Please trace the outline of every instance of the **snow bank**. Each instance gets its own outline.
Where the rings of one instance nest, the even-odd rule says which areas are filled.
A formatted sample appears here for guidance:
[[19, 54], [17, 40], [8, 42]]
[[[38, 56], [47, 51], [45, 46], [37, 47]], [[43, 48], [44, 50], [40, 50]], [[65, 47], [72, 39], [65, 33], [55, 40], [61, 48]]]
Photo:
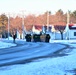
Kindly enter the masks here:
[[16, 46], [16, 44], [10, 43], [8, 43], [0, 41], [0, 49], [5, 48], [11, 47], [12, 46]]

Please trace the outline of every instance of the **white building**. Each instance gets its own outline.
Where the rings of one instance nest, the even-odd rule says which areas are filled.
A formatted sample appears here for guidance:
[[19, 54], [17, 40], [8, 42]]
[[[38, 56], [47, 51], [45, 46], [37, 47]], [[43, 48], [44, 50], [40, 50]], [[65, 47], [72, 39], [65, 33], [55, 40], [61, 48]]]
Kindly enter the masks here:
[[18, 30], [17, 30], [16, 34], [17, 32], [17, 39], [20, 39], [20, 34]]
[[41, 34], [40, 33], [42, 30], [42, 26], [37, 25], [33, 25], [32, 32], [37, 34]]
[[68, 33], [69, 39], [76, 39], [76, 24], [69, 24], [68, 27], [69, 28]]

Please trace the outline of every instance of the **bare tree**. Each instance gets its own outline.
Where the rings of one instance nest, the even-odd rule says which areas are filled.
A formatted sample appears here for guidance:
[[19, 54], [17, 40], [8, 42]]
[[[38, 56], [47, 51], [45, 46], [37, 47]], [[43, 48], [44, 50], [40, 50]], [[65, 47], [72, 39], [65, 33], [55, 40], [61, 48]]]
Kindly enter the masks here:
[[66, 26], [65, 26], [58, 25], [54, 26], [55, 30], [59, 31], [61, 35], [61, 39], [63, 40], [63, 33], [65, 29]]

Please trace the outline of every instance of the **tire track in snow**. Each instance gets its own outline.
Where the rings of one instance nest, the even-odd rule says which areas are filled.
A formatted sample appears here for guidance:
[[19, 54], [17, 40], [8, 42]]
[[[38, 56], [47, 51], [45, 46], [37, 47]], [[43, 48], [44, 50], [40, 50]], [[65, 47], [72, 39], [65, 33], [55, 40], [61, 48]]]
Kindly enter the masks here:
[[[9, 51], [6, 51], [6, 52], [3, 51], [2, 53], [0, 53], [0, 62], [1, 60], [11, 59], [15, 57], [15, 58], [18, 58], [20, 56], [20, 57], [23, 56], [23, 55], [20, 55], [20, 54], [24, 54], [24, 57], [27, 51], [27, 56], [29, 54], [30, 50], [33, 52], [33, 49], [35, 49], [36, 48], [37, 49], [38, 48], [44, 47], [43, 44], [36, 44], [35, 46], [33, 43], [28, 45], [28, 47], [25, 47], [25, 45], [23, 45], [23, 48], [22, 48], [23, 50], [21, 50], [18, 48], [18, 50], [16, 50], [14, 48], [12, 48], [13, 50], [11, 50], [9, 49]], [[33, 48], [32, 51], [31, 48]], [[6, 50], [8, 50], [7, 48]], [[24, 48], [26, 48], [24, 49]], [[22, 47], [22, 46], [21, 46]], [[30, 47], [31, 46], [31, 47]], [[13, 51], [14, 50], [14, 51]], [[5, 57], [6, 56], [6, 57]]]
[[[9, 65], [10, 64], [10, 65], [13, 65], [14, 64], [24, 63], [25, 62], [25, 60], [32, 59], [37, 57], [40, 57], [45, 55], [45, 56], [50, 53], [51, 50], [49, 50], [50, 49], [50, 47], [55, 47], [55, 45], [57, 45], [56, 43], [54, 46], [53, 44], [47, 43], [48, 45], [46, 45], [46, 43], [36, 43], [36, 46], [35, 43], [32, 43], [28, 47], [26, 47], [26, 49], [24, 49], [24, 47], [23, 47], [23, 50], [21, 50], [19, 49], [20, 51], [17, 50], [16, 52], [14, 51], [13, 53], [12, 51], [9, 52], [8, 50], [5, 54], [0, 55], [0, 57], [2, 57], [2, 58], [0, 58], [0, 66], [5, 66], [5, 65]], [[31, 50], [31, 48], [34, 48]], [[53, 46], [52, 45], [53, 45]], [[30, 46], [31, 46], [31, 47]], [[29, 49], [29, 50], [28, 50]], [[11, 53], [10, 53], [11, 52]]]
[[28, 43], [26, 44], [21, 46], [10, 48], [4, 49], [0, 49], [0, 55], [13, 53], [20, 52], [31, 49], [31, 48], [35, 48], [40, 47], [40, 44], [33, 45], [33, 43]]

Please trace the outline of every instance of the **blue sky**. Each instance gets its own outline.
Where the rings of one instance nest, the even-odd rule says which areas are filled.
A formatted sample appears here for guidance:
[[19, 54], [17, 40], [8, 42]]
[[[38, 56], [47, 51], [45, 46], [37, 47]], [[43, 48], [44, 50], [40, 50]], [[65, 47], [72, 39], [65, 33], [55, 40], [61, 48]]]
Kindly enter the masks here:
[[55, 13], [58, 9], [62, 9], [64, 12], [68, 12], [66, 11], [71, 10], [72, 11], [76, 9], [75, 6], [76, 8], [76, 0], [0, 0], [0, 13], [7, 13], [5, 12], [9, 13], [7, 12], [14, 13], [21, 13], [21, 11], [25, 11], [26, 13], [30, 13], [37, 14], [42, 13], [46, 11], [52, 11], [50, 12]]

